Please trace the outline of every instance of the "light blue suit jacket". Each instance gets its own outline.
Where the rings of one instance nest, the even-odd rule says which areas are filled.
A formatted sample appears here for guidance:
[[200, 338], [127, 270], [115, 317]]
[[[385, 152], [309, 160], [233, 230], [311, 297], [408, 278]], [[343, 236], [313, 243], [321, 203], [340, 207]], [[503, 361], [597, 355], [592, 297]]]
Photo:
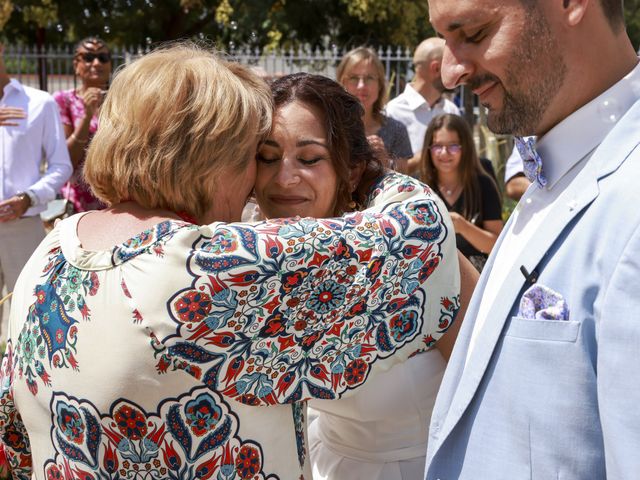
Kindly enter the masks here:
[[[640, 479], [640, 147], [640, 101], [618, 122], [564, 193], [544, 227], [537, 231], [517, 264], [539, 272], [538, 282], [563, 295], [570, 309], [569, 320], [529, 320], [516, 317], [521, 296], [528, 286], [517, 267], [511, 271], [488, 314], [486, 323], [465, 366], [469, 342], [493, 260], [491, 256], [476, 288], [439, 393], [432, 417], [425, 477], [429, 480], [514, 480], [525, 479], [600, 480]], [[493, 251], [499, 251], [502, 235]]]

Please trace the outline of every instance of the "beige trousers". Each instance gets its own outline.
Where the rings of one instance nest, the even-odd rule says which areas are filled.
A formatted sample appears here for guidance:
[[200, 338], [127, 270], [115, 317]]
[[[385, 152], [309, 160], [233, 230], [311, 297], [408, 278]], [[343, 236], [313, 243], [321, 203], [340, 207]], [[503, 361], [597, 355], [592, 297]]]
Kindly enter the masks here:
[[[8, 293], [12, 292], [17, 279], [22, 269], [34, 251], [45, 236], [43, 224], [39, 216], [23, 218], [9, 222], [0, 223], [0, 292]], [[9, 302], [5, 302], [0, 308], [0, 342], [6, 342], [8, 325]]]

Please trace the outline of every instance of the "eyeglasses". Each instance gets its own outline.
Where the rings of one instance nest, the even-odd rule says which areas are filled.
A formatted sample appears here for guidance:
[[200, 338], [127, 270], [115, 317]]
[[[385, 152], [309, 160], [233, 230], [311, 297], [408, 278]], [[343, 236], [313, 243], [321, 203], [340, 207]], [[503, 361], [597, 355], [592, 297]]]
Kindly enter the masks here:
[[349, 86], [353, 86], [355, 87], [359, 85], [360, 81], [366, 86], [370, 86], [377, 83], [378, 80], [376, 76], [370, 75], [352, 75], [347, 77], [346, 81]]
[[102, 53], [81, 53], [77, 56], [82, 59], [86, 63], [92, 63], [97, 58], [100, 63], [104, 64], [112, 61], [109, 53], [100, 52]]
[[460, 153], [462, 149], [461, 145], [458, 144], [442, 145], [435, 144], [429, 147], [430, 150], [433, 155], [438, 155], [442, 154], [446, 151], [450, 154], [456, 154]]

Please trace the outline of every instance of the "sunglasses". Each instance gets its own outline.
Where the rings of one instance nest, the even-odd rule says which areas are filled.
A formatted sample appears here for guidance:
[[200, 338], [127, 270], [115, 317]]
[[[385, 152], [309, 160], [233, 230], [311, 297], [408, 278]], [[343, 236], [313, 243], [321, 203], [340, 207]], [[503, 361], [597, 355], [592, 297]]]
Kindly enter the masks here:
[[92, 63], [96, 59], [103, 64], [110, 62], [111, 60], [110, 54], [102, 52], [103, 53], [81, 53], [77, 56], [86, 63]]
[[432, 154], [437, 155], [443, 154], [445, 151], [451, 154], [456, 154], [460, 153], [462, 149], [461, 145], [457, 144], [443, 145], [435, 144], [429, 147]]

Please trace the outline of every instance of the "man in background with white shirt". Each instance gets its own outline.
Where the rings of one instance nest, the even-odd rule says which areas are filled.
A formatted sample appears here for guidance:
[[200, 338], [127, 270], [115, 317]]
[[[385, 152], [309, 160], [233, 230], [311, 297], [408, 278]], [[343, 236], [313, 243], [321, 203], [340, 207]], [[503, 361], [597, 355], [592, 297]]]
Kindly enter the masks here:
[[[24, 86], [7, 75], [3, 57], [4, 46], [0, 44], [0, 246], [0, 293], [5, 286], [7, 292], [11, 292], [22, 268], [45, 235], [44, 228], [39, 213], [44, 210], [48, 201], [52, 200], [72, 173], [72, 168], [57, 105], [48, 93]], [[6, 322], [2, 321], [0, 336], [6, 338]], [[46, 172], [41, 176], [41, 164], [46, 164]], [[0, 305], [0, 318], [7, 319], [2, 314]]]
[[488, 125], [495, 133], [538, 136], [518, 143], [526, 175], [533, 184], [527, 189], [497, 241], [475, 289], [438, 394], [431, 421], [425, 477], [429, 480], [547, 480], [552, 479], [575, 480], [636, 479], [640, 471], [640, 224], [640, 68], [637, 55], [625, 30], [622, 1], [612, 0], [428, 0], [431, 23], [446, 41], [441, 74], [447, 88], [466, 83], [488, 110]]
[[524, 173], [523, 161], [515, 144], [514, 145], [512, 151], [505, 163], [504, 172], [504, 191], [506, 196], [517, 202], [524, 194], [531, 183], [526, 177]]
[[413, 58], [414, 77], [410, 83], [406, 85], [404, 92], [393, 99], [386, 106], [386, 114], [406, 125], [414, 155], [408, 162], [409, 173], [418, 170], [426, 130], [432, 118], [439, 114], [448, 113], [459, 115], [460, 111], [455, 104], [443, 96], [444, 88], [441, 77], [441, 65], [444, 40], [434, 37], [422, 41], [415, 50]]

